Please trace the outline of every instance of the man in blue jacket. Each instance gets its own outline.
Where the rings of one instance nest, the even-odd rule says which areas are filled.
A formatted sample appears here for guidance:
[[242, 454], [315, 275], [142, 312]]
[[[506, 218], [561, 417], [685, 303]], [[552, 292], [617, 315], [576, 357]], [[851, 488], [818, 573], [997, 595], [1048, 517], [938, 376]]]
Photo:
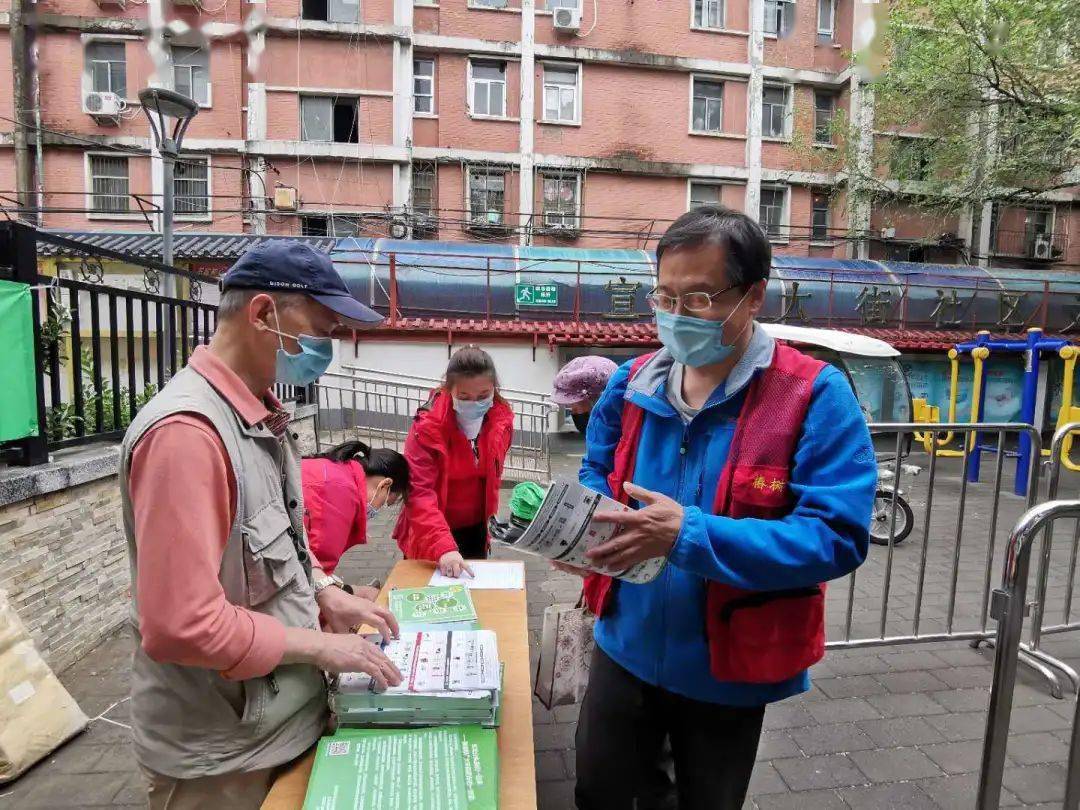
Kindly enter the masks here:
[[741, 808], [752, 772], [766, 704], [809, 690], [807, 667], [822, 656], [824, 640], [824, 582], [847, 574], [864, 561], [877, 472], [872, 444], [857, 401], [843, 373], [775, 342], [753, 320], [763, 305], [772, 252], [763, 230], [747, 216], [716, 205], [690, 210], [672, 225], [657, 246], [658, 286], [650, 297], [663, 350], [622, 367], [614, 374], [592, 414], [580, 479], [584, 485], [641, 507], [634, 512], [597, 516], [622, 525], [616, 537], [589, 553], [594, 564], [618, 571], [647, 558], [668, 558], [657, 579], [641, 586], [594, 575], [586, 578], [586, 600], [599, 617], [595, 627], [596, 650], [577, 730], [577, 805], [580, 810], [644, 810], [661, 743], [670, 737], [680, 809]]

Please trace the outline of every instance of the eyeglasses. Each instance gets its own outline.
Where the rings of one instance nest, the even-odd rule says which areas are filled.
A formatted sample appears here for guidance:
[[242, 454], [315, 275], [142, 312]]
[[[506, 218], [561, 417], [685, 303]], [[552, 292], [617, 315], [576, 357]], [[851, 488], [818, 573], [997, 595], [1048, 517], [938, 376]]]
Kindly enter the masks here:
[[660, 293], [655, 289], [646, 296], [646, 300], [651, 309], [655, 311], [671, 312], [677, 309], [681, 299], [684, 309], [690, 312], [701, 312], [711, 309], [714, 299], [735, 288], [739, 285], [732, 285], [728, 287], [711, 294], [703, 291], [684, 293], [680, 295], [672, 296]]

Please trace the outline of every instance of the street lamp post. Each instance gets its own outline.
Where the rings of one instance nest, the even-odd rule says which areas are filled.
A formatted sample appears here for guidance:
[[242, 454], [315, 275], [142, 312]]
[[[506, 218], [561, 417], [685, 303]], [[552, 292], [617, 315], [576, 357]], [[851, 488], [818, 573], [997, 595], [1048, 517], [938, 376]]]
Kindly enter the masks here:
[[[139, 100], [149, 120], [157, 148], [162, 157], [163, 167], [162, 238], [162, 260], [164, 265], [173, 266], [174, 177], [174, 167], [186, 129], [198, 111], [198, 104], [192, 99], [174, 91], [162, 88], [150, 87], [139, 92]], [[175, 280], [166, 280], [166, 290], [171, 287], [175, 297]], [[167, 126], [166, 119], [173, 119], [171, 131]]]

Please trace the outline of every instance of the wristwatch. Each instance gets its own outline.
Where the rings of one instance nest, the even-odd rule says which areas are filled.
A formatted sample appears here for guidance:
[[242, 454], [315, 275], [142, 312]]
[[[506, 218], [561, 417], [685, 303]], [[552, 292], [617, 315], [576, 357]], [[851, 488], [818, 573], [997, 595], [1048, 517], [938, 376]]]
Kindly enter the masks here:
[[314, 594], [317, 595], [322, 592], [325, 588], [332, 586], [336, 586], [344, 589], [344, 581], [339, 577], [335, 575], [328, 575], [318, 569], [314, 574], [313, 580]]

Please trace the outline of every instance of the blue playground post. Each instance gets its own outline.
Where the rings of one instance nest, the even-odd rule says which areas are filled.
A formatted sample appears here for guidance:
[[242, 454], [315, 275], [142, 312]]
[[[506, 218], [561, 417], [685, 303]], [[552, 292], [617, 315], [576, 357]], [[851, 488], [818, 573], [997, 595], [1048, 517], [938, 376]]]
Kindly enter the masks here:
[[[1027, 332], [1027, 346], [1025, 350], [1025, 371], [1023, 379], [1021, 419], [1024, 423], [1035, 425], [1035, 412], [1041, 356], [1039, 345], [1042, 340], [1041, 329], [1033, 328]], [[1019, 436], [1019, 452], [1015, 477], [1014, 492], [1019, 495], [1026, 495], [1028, 486], [1030, 463], [1032, 449], [1030, 435], [1022, 432]]]

